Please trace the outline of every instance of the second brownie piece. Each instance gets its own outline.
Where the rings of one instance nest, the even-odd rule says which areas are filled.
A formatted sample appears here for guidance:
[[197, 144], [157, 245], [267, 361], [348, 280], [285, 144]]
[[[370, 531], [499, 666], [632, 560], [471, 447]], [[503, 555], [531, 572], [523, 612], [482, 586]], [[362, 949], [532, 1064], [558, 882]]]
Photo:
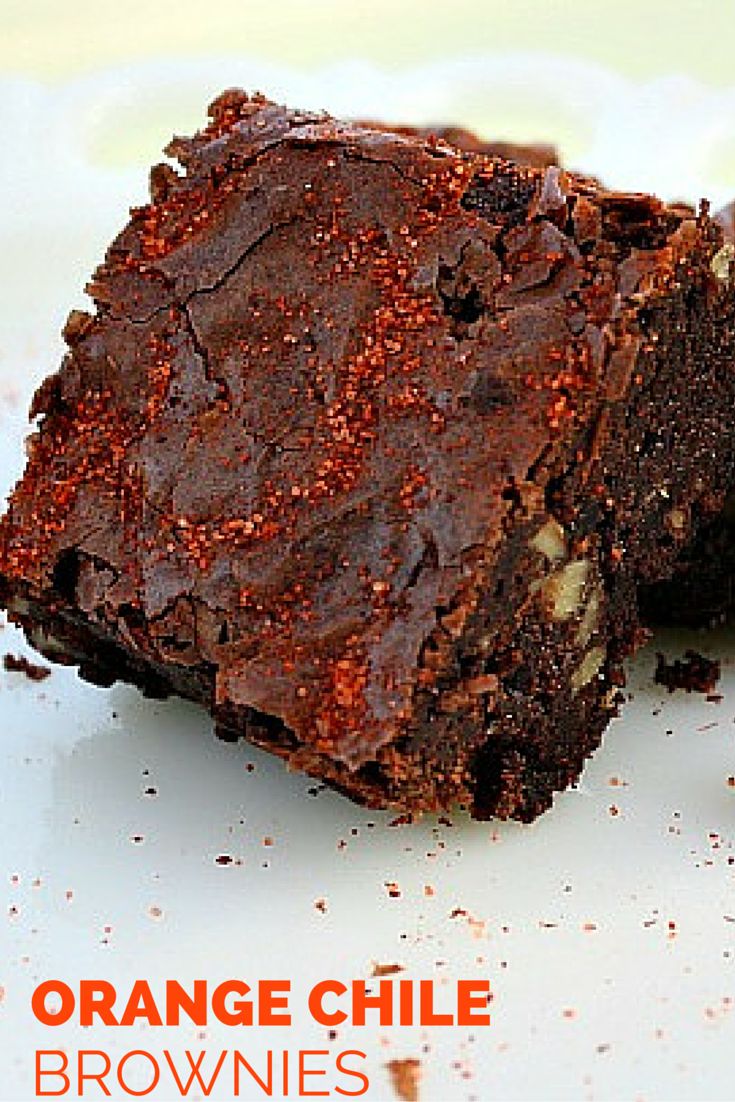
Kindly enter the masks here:
[[226, 737], [243, 735], [365, 803], [411, 811], [465, 805], [475, 815], [532, 819], [577, 776], [614, 710], [621, 661], [639, 639], [635, 586], [667, 576], [694, 526], [693, 503], [732, 484], [735, 333], [728, 253], [715, 223], [644, 195], [610, 192], [593, 180], [457, 149], [448, 143], [286, 110], [257, 97], [230, 92], [213, 104], [207, 129], [170, 147], [184, 169], [155, 168], [150, 204], [134, 212], [91, 284], [95, 316], [73, 314], [66, 329], [69, 356], [36, 396], [33, 412], [41, 418], [26, 470], [0, 526], [0, 600], [44, 655], [79, 665], [83, 675], [104, 685], [122, 677], [150, 692], [175, 692], [204, 703]]

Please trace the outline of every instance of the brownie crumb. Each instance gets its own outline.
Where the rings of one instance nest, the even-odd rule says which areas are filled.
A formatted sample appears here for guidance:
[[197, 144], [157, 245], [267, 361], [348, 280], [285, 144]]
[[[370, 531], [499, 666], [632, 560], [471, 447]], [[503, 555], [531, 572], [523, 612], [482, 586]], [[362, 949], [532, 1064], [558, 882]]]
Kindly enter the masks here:
[[418, 1102], [421, 1065], [419, 1060], [414, 1058], [394, 1059], [386, 1065], [390, 1074], [392, 1086], [396, 1096], [404, 1102]]
[[34, 682], [41, 682], [51, 675], [51, 669], [34, 663], [30, 661], [24, 656], [17, 656], [10, 653], [5, 653], [3, 660], [3, 667], [8, 672], [15, 672], [23, 674], [30, 680]]
[[710, 659], [689, 648], [685, 653], [684, 658], [668, 663], [662, 653], [657, 653], [657, 664], [654, 677], [655, 682], [668, 688], [669, 693], [681, 688], [687, 692], [697, 692], [711, 695], [721, 675], [721, 666], [718, 660]]
[[404, 966], [397, 963], [390, 963], [382, 964], [377, 962], [373, 964], [372, 977], [383, 977], [396, 974], [405, 970]]

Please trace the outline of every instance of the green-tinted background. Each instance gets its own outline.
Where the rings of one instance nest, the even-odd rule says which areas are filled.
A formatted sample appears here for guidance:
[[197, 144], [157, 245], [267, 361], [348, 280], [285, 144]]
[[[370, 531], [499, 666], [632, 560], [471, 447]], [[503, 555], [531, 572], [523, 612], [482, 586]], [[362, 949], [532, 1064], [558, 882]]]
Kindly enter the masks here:
[[62, 78], [116, 63], [163, 55], [192, 56], [238, 53], [307, 68], [343, 57], [360, 56], [390, 68], [469, 51], [542, 49], [598, 61], [632, 78], [647, 78], [675, 70], [721, 86], [734, 82], [735, 4], [727, 0], [417, 0], [223, 0], [0, 0], [0, 69], [47, 79]]

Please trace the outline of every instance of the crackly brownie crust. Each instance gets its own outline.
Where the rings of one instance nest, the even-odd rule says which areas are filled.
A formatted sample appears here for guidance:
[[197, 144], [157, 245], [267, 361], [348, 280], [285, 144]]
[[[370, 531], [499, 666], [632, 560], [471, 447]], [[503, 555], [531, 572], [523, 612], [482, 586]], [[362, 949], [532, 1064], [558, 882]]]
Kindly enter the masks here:
[[445, 143], [465, 152], [482, 154], [538, 168], [543, 168], [560, 164], [558, 150], [551, 144], [537, 142], [531, 143], [517, 143], [492, 139], [486, 139], [465, 128], [454, 125], [437, 125], [421, 127], [396, 125], [365, 121], [361, 121], [358, 125], [370, 128], [378, 128], [409, 137], [418, 137]]
[[442, 140], [340, 123], [326, 116], [289, 111], [258, 97], [229, 92], [213, 104], [207, 129], [168, 148], [185, 170], [153, 169], [151, 204], [134, 212], [89, 286], [98, 312], [72, 315], [65, 331], [70, 353], [33, 402], [40, 420], [26, 470], [0, 526], [0, 598], [41, 651], [103, 684], [122, 677], [153, 693], [177, 692], [204, 703], [225, 737], [244, 735], [365, 803], [414, 810], [466, 805], [475, 814], [534, 818], [577, 775], [612, 713], [620, 663], [639, 638], [635, 585], [666, 576], [694, 526], [693, 497], [720, 491], [732, 474], [733, 312], [720, 229], [711, 221], [645, 196], [610, 192], [588, 179], [462, 150]]

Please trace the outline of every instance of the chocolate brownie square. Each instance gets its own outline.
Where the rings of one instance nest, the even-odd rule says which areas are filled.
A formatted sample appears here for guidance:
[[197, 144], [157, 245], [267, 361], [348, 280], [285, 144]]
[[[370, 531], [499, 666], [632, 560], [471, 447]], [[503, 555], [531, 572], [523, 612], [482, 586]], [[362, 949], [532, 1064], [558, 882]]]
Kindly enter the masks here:
[[698, 522], [695, 502], [733, 484], [735, 324], [729, 258], [715, 221], [643, 194], [614, 192], [581, 175], [519, 163], [428, 136], [346, 123], [231, 91], [213, 103], [205, 130], [168, 147], [181, 166], [160, 165], [151, 172], [151, 203], [134, 211], [89, 286], [96, 312], [72, 314], [66, 328], [68, 356], [35, 396], [28, 464], [0, 524], [0, 600], [42, 653], [100, 684], [126, 679], [150, 693], [177, 693], [204, 704], [224, 737], [244, 736], [368, 805], [414, 811], [464, 806], [474, 815], [534, 819], [577, 776], [615, 710], [622, 660], [641, 638], [636, 595], [640, 584], [668, 577]]

